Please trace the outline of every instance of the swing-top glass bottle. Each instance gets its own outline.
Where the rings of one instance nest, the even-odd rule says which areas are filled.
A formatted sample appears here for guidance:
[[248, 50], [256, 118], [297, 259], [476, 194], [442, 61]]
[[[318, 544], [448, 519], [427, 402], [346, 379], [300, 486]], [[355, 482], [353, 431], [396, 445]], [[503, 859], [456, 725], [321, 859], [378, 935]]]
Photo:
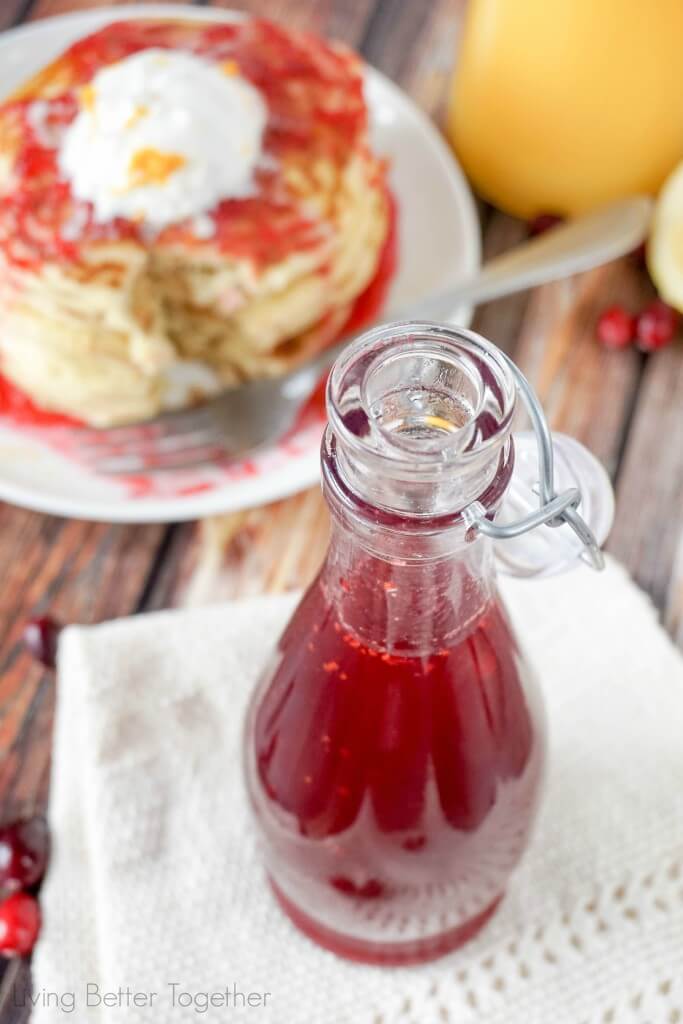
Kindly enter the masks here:
[[[551, 571], [584, 555], [599, 563], [597, 544], [576, 510], [582, 493], [573, 487], [557, 496], [548, 430], [526, 383], [502, 352], [472, 332], [433, 324], [405, 323], [379, 327], [351, 346], [335, 365], [328, 386], [329, 421], [322, 448], [323, 487], [332, 517], [332, 536], [324, 565], [299, 604], [255, 693], [248, 717], [245, 748], [247, 783], [269, 877], [278, 901], [296, 925], [320, 944], [350, 958], [373, 963], [410, 963], [444, 954], [472, 936], [493, 913], [528, 842], [542, 781], [545, 725], [536, 682], [523, 655], [496, 587], [496, 551], [511, 572], [528, 575]], [[562, 463], [572, 483], [572, 457], [590, 471], [580, 487], [604, 529], [610, 517], [609, 485], [585, 451], [566, 438]], [[538, 437], [522, 439], [524, 470], [511, 490], [515, 457], [511, 426], [518, 392], [529, 405]], [[535, 492], [536, 450], [540, 453], [540, 507]]]

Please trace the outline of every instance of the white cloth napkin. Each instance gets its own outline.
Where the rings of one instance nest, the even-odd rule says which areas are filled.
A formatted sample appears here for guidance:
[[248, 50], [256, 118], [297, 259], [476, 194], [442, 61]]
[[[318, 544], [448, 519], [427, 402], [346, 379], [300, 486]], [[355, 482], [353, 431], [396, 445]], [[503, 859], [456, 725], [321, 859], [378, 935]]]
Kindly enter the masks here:
[[390, 969], [351, 965], [312, 945], [282, 916], [265, 884], [242, 788], [240, 750], [243, 712], [252, 684], [293, 605], [293, 596], [253, 600], [213, 608], [158, 614], [67, 631], [61, 649], [50, 823], [54, 839], [53, 860], [42, 894], [44, 929], [34, 960], [35, 1023], [148, 1024], [243, 1021], [288, 1024], [662, 1024], [683, 1020], [683, 662], [657, 623], [654, 609], [616, 564], [601, 575], [583, 570], [541, 582], [503, 581], [504, 596], [543, 681], [551, 728], [548, 787], [532, 846], [491, 924], [464, 949], [425, 967]]

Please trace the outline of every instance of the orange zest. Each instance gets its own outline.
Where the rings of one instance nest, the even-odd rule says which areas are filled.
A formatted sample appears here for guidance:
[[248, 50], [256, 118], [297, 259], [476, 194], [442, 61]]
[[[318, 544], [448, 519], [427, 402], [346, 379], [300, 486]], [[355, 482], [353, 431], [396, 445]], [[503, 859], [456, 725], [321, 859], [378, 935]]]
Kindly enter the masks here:
[[186, 164], [186, 159], [183, 155], [176, 153], [163, 152], [154, 148], [143, 148], [134, 153], [129, 164], [129, 187], [133, 188], [166, 183], [169, 177]]

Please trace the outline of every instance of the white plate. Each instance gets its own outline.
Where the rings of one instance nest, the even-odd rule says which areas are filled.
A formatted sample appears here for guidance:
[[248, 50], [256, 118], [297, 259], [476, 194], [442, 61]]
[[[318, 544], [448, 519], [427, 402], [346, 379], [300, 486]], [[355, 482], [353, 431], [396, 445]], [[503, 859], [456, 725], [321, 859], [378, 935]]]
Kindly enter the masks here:
[[[15, 504], [50, 513], [102, 521], [142, 522], [187, 520], [271, 502], [310, 486], [318, 479], [322, 420], [302, 430], [288, 441], [226, 470], [165, 474], [140, 479], [136, 486], [95, 476], [51, 448], [39, 437], [0, 419], [0, 498]], [[433, 124], [398, 87], [373, 68], [367, 67], [366, 84], [374, 149], [391, 160], [391, 182], [399, 207], [399, 265], [388, 299], [388, 311], [441, 288], [476, 270], [480, 260], [479, 228], [473, 200], [463, 175]], [[78, 38], [113, 20], [146, 17], [180, 17], [199, 20], [234, 20], [236, 13], [159, 4], [78, 13], [42, 21], [0, 35], [0, 95], [5, 95]], [[458, 310], [457, 317], [462, 324], [469, 322], [469, 310]]]

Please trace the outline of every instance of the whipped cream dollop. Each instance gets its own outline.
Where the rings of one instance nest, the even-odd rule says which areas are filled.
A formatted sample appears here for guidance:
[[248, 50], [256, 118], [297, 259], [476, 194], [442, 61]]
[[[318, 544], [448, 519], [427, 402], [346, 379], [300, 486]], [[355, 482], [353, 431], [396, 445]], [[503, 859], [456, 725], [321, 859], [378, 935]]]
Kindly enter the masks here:
[[183, 219], [203, 215], [223, 199], [246, 197], [253, 191], [254, 170], [261, 156], [267, 109], [259, 90], [242, 76], [234, 60], [219, 65], [185, 51], [146, 49], [99, 71], [90, 83], [79, 91], [80, 110], [61, 140], [59, 155], [60, 172], [68, 179], [74, 196], [93, 204], [95, 218], [102, 223], [119, 216], [159, 229]]

